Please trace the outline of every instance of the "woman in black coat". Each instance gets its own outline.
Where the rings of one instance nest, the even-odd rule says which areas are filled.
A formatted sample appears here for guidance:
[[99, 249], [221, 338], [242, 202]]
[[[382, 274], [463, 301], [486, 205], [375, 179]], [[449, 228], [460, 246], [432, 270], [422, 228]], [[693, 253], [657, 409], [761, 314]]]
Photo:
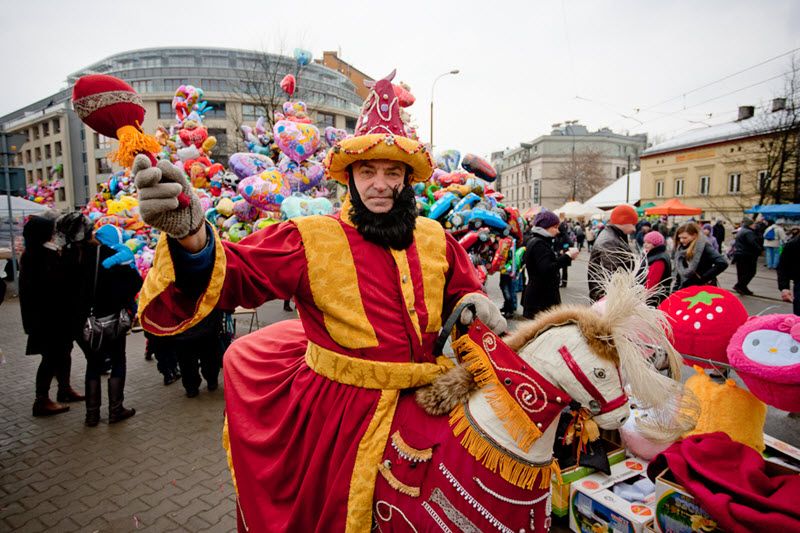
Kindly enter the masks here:
[[728, 264], [724, 257], [705, 238], [698, 225], [694, 223], [689, 223], [679, 227], [676, 232], [678, 243], [675, 253], [675, 290], [697, 285], [717, 285], [717, 276], [727, 268]]
[[523, 298], [523, 314], [525, 318], [534, 318], [536, 314], [561, 303], [559, 288], [560, 284], [560, 269], [569, 266], [578, 253], [577, 249], [571, 248], [565, 253], [557, 255], [553, 246], [554, 237], [559, 233], [559, 217], [546, 209], [535, 216], [532, 231], [532, 237], [527, 241], [524, 259], [525, 266], [528, 277], [528, 282]]
[[[79, 213], [70, 213], [60, 217], [57, 223], [57, 231], [65, 247], [64, 256], [69, 258], [69, 264], [74, 276], [80, 282], [75, 284], [81, 306], [79, 314], [81, 326], [85, 323], [93, 307], [94, 317], [118, 316], [123, 309], [132, 317], [135, 313], [135, 297], [143, 283], [138, 271], [130, 265], [118, 264], [106, 267], [102, 262], [118, 253], [111, 248], [97, 242], [93, 237], [91, 221]], [[75, 337], [86, 358], [86, 425], [92, 427], [98, 425], [101, 402], [100, 377], [106, 366], [106, 360], [110, 361], [111, 369], [108, 381], [109, 423], [118, 422], [134, 415], [136, 410], [123, 407], [126, 372], [126, 333], [116, 339], [104, 340], [98, 349], [93, 349], [82, 337], [80, 327], [75, 332]], [[95, 290], [95, 273], [97, 277]]]
[[[74, 286], [76, 280], [70, 278], [58, 249], [52, 240], [55, 228], [56, 212], [33, 215], [24, 226], [23, 233], [25, 248], [20, 260], [19, 294], [23, 328], [28, 337], [26, 351], [28, 355], [43, 355], [36, 376], [36, 397], [33, 407], [33, 416], [44, 416], [62, 413], [70, 408], [62, 403], [85, 400], [70, 386], [71, 355], [78, 305], [71, 293], [70, 287]], [[49, 399], [49, 390], [54, 376], [58, 382], [57, 403]]]

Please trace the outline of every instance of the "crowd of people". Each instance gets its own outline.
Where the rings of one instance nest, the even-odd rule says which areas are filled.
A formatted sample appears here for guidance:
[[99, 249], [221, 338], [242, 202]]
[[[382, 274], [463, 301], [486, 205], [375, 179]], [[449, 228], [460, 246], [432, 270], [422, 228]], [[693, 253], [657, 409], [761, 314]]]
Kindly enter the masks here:
[[[737, 281], [731, 289], [741, 295], [754, 295], [748, 286], [756, 274], [760, 257], [764, 254], [764, 267], [776, 270], [781, 299], [794, 303], [794, 314], [800, 314], [798, 307], [797, 280], [800, 275], [800, 225], [745, 217], [734, 231], [730, 241], [726, 241], [726, 228], [721, 220], [702, 224], [693, 220], [684, 223], [669, 225], [666, 217], [653, 221], [640, 217], [632, 206], [621, 205], [612, 210], [608, 223], [572, 221], [545, 209], [539, 212], [531, 221], [525, 236], [525, 250], [516, 281], [509, 277], [505, 285], [515, 286], [522, 295], [523, 318], [533, 318], [538, 313], [561, 303], [560, 289], [567, 286], [567, 270], [586, 245], [589, 255], [588, 285], [590, 301], [597, 301], [603, 297], [600, 280], [618, 268], [632, 268], [641, 261], [646, 277], [643, 284], [651, 291], [650, 303], [655, 306], [674, 291], [696, 285], [718, 285], [717, 277], [731, 265], [735, 265]], [[504, 315], [512, 317], [517, 310], [516, 295], [504, 290]]]

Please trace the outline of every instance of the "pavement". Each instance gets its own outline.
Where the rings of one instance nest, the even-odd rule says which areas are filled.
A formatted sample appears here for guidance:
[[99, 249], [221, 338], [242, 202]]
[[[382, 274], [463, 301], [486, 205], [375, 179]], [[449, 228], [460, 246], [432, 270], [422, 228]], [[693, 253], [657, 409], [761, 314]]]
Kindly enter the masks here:
[[[224, 405], [224, 383], [215, 393], [202, 389], [198, 398], [186, 399], [180, 383], [164, 386], [153, 362], [144, 361], [144, 335], [135, 332], [128, 339], [128, 370], [125, 405], [138, 409], [135, 417], [110, 427], [107, 423], [107, 399], [104, 393], [101, 425], [93, 429], [83, 426], [84, 406], [76, 403], [68, 413], [48, 418], [32, 418], [33, 384], [39, 356], [24, 356], [25, 342], [17, 298], [8, 298], [0, 307], [0, 344], [4, 361], [0, 366], [0, 531], [90, 531], [235, 531], [235, 499], [220, 438]], [[778, 295], [774, 272], [760, 270], [750, 288], [759, 296], [742, 298], [750, 314], [766, 312], [791, 313], [790, 305], [774, 300]], [[800, 420], [787, 418], [786, 413], [769, 408], [766, 432], [795, 445], [800, 445]], [[570, 269], [569, 285], [562, 293], [565, 302], [587, 303], [586, 258], [585, 250]], [[282, 302], [275, 301], [258, 308], [258, 321], [262, 326], [295, 315], [282, 311]], [[77, 348], [73, 352], [72, 383], [81, 390], [86, 363]], [[490, 280], [489, 293], [494, 301], [502, 303], [496, 277]], [[729, 289], [735, 281], [735, 270], [721, 275], [721, 285]], [[240, 335], [249, 330], [250, 316], [240, 316], [238, 322]]]

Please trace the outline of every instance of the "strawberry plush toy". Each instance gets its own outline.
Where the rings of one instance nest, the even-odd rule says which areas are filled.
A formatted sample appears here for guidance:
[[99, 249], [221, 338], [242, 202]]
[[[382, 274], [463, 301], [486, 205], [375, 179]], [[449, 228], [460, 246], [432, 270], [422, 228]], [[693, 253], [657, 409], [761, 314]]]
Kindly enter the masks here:
[[[673, 345], [677, 351], [683, 354], [728, 363], [727, 346], [734, 333], [748, 319], [748, 313], [738, 298], [731, 293], [718, 287], [705, 285], [688, 287], [675, 292], [667, 298], [659, 305], [659, 309], [666, 314], [673, 331]], [[695, 363], [706, 368], [711, 368], [707, 363]]]

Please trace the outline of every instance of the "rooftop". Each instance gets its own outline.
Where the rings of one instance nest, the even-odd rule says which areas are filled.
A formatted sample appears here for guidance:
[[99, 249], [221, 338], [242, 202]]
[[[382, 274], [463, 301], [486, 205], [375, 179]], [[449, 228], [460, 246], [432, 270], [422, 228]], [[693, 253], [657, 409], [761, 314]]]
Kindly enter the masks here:
[[[584, 204], [595, 207], [602, 208], [614, 207], [621, 204], [626, 203], [626, 186], [628, 183], [628, 174], [622, 176], [587, 200]], [[627, 203], [631, 204], [635, 204], [641, 199], [640, 186], [641, 185], [640, 172], [630, 172], [630, 178]]]

